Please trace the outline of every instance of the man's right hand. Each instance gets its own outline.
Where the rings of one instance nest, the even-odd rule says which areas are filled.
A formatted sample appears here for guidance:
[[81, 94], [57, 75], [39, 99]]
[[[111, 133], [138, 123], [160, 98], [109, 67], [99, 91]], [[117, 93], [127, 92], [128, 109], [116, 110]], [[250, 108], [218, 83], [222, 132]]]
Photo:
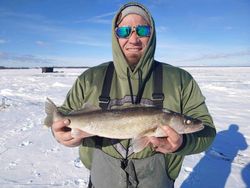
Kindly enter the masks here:
[[85, 132], [78, 129], [74, 130], [71, 134], [71, 128], [67, 127], [70, 123], [71, 122], [67, 119], [63, 119], [65, 120], [61, 120], [54, 122], [51, 128], [54, 136], [57, 141], [65, 146], [69, 147], [73, 147], [78, 146], [81, 144], [83, 138], [85, 138], [93, 135], [91, 135]]

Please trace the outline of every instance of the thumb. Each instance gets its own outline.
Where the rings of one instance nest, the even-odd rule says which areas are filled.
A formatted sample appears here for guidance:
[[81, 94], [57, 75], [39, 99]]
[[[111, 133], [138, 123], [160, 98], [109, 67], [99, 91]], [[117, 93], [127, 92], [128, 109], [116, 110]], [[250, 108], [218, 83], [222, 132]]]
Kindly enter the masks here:
[[68, 119], [66, 119], [62, 122], [67, 126], [70, 124], [70, 120]]

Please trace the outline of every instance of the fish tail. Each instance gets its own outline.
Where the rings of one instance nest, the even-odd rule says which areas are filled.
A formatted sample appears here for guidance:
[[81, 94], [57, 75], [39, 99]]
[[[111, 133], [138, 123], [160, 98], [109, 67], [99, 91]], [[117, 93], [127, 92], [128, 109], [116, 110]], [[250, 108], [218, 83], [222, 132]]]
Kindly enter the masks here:
[[55, 112], [58, 112], [57, 107], [54, 103], [53, 101], [48, 98], [47, 97], [45, 104], [45, 111], [47, 115], [45, 119], [44, 120], [44, 125], [48, 127], [51, 127], [52, 126]]

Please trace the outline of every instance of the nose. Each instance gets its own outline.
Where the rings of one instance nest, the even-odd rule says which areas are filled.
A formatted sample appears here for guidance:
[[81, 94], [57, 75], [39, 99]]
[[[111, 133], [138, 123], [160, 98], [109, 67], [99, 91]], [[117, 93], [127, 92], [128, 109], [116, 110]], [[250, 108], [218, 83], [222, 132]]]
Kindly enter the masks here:
[[129, 38], [129, 42], [132, 43], [138, 43], [139, 42], [139, 38], [135, 31], [132, 31], [131, 36]]

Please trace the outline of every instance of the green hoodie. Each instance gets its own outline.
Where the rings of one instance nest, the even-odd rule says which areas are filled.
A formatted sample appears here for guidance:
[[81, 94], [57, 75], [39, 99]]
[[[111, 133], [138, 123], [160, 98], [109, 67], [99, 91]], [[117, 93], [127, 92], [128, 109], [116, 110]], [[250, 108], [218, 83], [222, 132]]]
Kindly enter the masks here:
[[[205, 99], [195, 81], [189, 73], [179, 68], [167, 64], [163, 64], [163, 87], [164, 99], [163, 108], [182, 113], [186, 115], [201, 119], [205, 125], [205, 129], [199, 132], [185, 135], [185, 141], [182, 146], [177, 152], [170, 154], [165, 154], [166, 164], [166, 171], [171, 179], [176, 179], [180, 171], [184, 156], [201, 152], [207, 149], [212, 142], [216, 134], [214, 125], [205, 103]], [[109, 107], [113, 108], [131, 103], [131, 93], [128, 82], [127, 71], [129, 71], [132, 87], [133, 94], [136, 95], [139, 89], [139, 82], [142, 82], [149, 73], [151, 66], [155, 63], [154, 57], [156, 42], [156, 37], [154, 21], [151, 15], [144, 6], [136, 3], [131, 3], [137, 5], [144, 9], [150, 17], [152, 29], [150, 39], [142, 57], [133, 71], [129, 68], [114, 32], [116, 25], [116, 21], [119, 14], [128, 4], [124, 5], [115, 16], [112, 23], [112, 40], [113, 60], [115, 68], [111, 88], [110, 95], [111, 101]], [[73, 110], [77, 110], [82, 108], [83, 104], [87, 102], [95, 106], [99, 106], [99, 97], [101, 93], [104, 78], [108, 63], [105, 63], [98, 66], [90, 68], [78, 77], [70, 91], [68, 93], [64, 103], [60, 108], [61, 112], [68, 113]], [[83, 163], [87, 168], [91, 169], [92, 153], [96, 143], [92, 137], [83, 139], [83, 143], [80, 147], [80, 157]], [[153, 77], [151, 75], [145, 86], [141, 101], [147, 103], [152, 103], [153, 83]], [[116, 158], [121, 158], [121, 156], [113, 146], [110, 139], [103, 138], [103, 142], [102, 151]], [[154, 152], [149, 146], [142, 151], [132, 155], [128, 158], [141, 159], [154, 155]], [[127, 146], [129, 140], [120, 140], [121, 144]]]

